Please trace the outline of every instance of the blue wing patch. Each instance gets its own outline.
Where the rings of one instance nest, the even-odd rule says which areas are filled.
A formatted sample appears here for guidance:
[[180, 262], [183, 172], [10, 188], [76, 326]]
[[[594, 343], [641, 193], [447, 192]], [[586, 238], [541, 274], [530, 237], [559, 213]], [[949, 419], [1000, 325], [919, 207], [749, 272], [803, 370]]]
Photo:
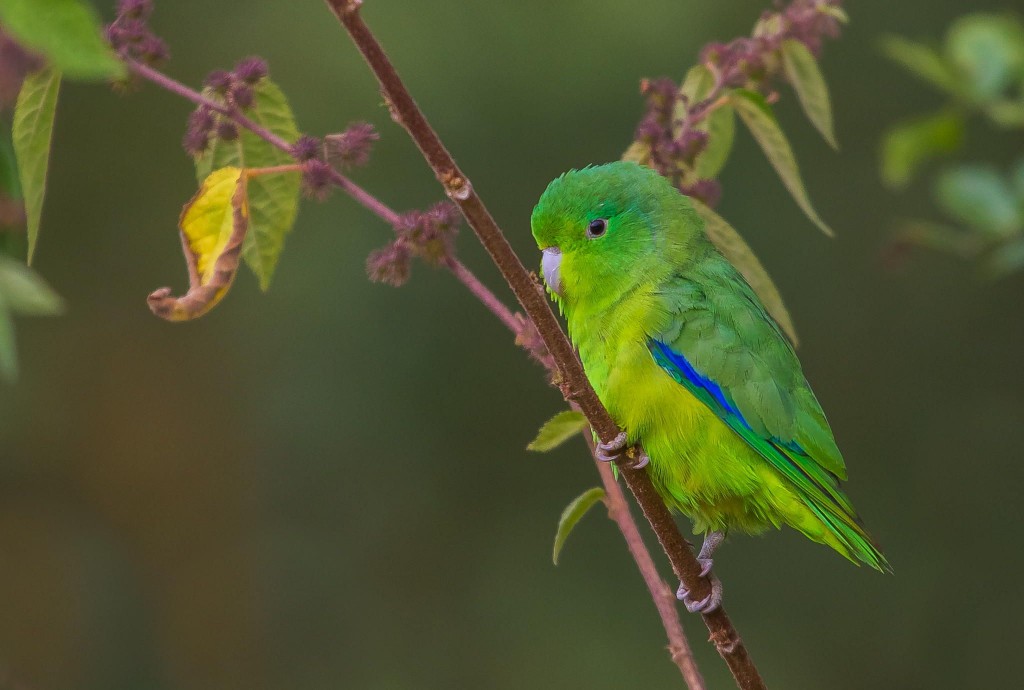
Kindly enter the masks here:
[[[692, 384], [707, 392], [726, 412], [737, 417], [747, 428], [751, 428], [732, 401], [728, 399], [722, 388], [715, 382], [699, 373], [682, 354], [676, 352], [661, 341], [651, 340], [652, 350], [656, 360], [663, 359], [675, 367]], [[664, 362], [658, 361], [659, 365], [666, 369]]]
[[[682, 374], [689, 383], [707, 394], [720, 408], [715, 412], [725, 421], [735, 420], [748, 430], [752, 431], [752, 428], [734, 403], [718, 383], [698, 372], [682, 354], [675, 351], [663, 342], [653, 339], [650, 344], [650, 348], [657, 363], [669, 372], [675, 371]], [[794, 452], [807, 454], [795, 440], [783, 440], [773, 436], [769, 440], [776, 445], [780, 445]], [[715, 406], [710, 405], [714, 411]]]

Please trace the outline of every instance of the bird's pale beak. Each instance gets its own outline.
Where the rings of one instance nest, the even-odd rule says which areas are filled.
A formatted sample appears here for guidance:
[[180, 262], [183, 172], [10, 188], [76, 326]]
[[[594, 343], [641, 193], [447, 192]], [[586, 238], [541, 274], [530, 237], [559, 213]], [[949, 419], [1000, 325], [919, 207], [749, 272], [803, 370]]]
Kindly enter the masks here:
[[544, 279], [550, 290], [561, 296], [560, 266], [562, 255], [560, 248], [556, 247], [549, 247], [543, 250], [542, 263], [542, 270]]

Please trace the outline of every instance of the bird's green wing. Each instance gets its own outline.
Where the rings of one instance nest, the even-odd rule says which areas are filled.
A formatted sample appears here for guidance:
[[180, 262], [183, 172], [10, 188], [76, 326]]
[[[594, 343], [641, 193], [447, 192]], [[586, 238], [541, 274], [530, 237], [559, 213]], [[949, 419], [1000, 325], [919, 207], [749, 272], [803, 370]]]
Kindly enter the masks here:
[[653, 357], [664, 370], [718, 415], [724, 422], [798, 489], [808, 506], [849, 546], [851, 554], [878, 568], [885, 562], [860, 526], [852, 505], [839, 488], [837, 479], [845, 479], [845, 464], [820, 406], [805, 379], [795, 352], [744, 280], [724, 259], [711, 259], [696, 275], [678, 276], [659, 293], [670, 319], [663, 332], [652, 334], [648, 344]]

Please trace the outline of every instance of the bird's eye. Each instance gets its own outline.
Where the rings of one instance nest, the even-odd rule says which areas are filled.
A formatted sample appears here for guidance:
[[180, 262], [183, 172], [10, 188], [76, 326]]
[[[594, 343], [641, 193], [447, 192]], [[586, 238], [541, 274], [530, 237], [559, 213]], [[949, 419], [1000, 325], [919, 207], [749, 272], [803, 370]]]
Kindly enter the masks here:
[[607, 220], [599, 218], [591, 221], [588, 226], [586, 232], [586, 236], [592, 239], [600, 237], [605, 234], [607, 227]]

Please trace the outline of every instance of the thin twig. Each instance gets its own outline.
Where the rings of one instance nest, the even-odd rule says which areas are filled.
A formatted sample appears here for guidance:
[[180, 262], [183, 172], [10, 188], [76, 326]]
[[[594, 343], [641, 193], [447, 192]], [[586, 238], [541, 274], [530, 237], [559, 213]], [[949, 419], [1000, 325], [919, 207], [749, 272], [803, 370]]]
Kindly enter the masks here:
[[[484, 204], [442, 143], [413, 99], [377, 40], [359, 15], [360, 0], [326, 0], [332, 11], [345, 28], [375, 75], [396, 120], [408, 131], [449, 196], [458, 204], [468, 222], [532, 320], [558, 366], [558, 383], [566, 399], [578, 404], [601, 439], [608, 443], [619, 433], [618, 427], [601, 404], [587, 378], [577, 357], [550, 307], [536, 276], [526, 270]], [[710, 584], [701, 575], [701, 567], [645, 471], [622, 466], [620, 471], [667, 554], [676, 574], [698, 600], [710, 593]], [[766, 688], [764, 682], [724, 609], [720, 608], [703, 616], [717, 650], [729, 667], [740, 689], [749, 690]]]
[[[598, 461], [595, 454], [594, 459], [608, 495], [609, 515], [619, 528], [651, 594], [668, 637], [670, 656], [681, 672], [690, 690], [704, 690], [704, 685], [683, 630], [672, 591], [659, 575], [655, 564], [642, 539], [619, 484], [615, 482], [607, 465]], [[138, 75], [165, 89], [199, 105], [204, 105], [226, 116], [291, 156], [294, 152], [289, 144], [243, 115], [147, 65], [128, 60], [128, 67]], [[463, 264], [452, 256], [443, 265], [494, 315], [519, 339], [524, 335], [524, 329], [533, 327], [532, 321], [511, 311]], [[332, 182], [385, 222], [393, 226], [400, 220], [400, 214], [333, 168]], [[541, 342], [537, 349], [525, 341], [520, 343], [554, 375], [558, 370], [555, 362]]]
[[[132, 72], [173, 93], [228, 117], [237, 124], [247, 129], [277, 148], [294, 157], [292, 145], [282, 138], [249, 118], [239, 111], [205, 95], [172, 78], [147, 64], [126, 58], [125, 63]], [[331, 181], [355, 200], [393, 227], [400, 220], [400, 214], [391, 209], [336, 169], [331, 167]]]
[[633, 519], [627, 502], [620, 486], [614, 477], [609, 463], [598, 460], [592, 437], [588, 434], [584, 434], [605, 489], [609, 516], [616, 523], [641, 574], [659, 614], [669, 641], [669, 651], [671, 659], [678, 667], [687, 685], [690, 690], [704, 690], [706, 686], [683, 630], [678, 610], [678, 602], [672, 589], [661, 577]]

